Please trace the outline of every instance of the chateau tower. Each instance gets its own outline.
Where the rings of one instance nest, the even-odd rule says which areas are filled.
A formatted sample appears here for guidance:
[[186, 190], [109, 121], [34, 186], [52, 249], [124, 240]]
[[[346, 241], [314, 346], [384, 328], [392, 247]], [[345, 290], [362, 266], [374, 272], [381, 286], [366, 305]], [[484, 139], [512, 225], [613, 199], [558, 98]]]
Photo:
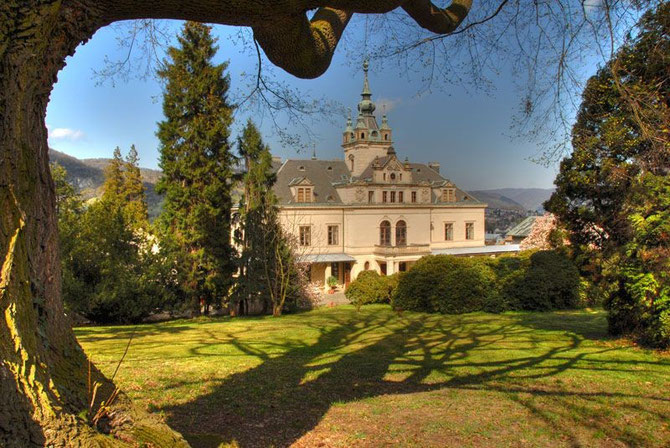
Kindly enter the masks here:
[[344, 150], [345, 161], [354, 178], [359, 176], [370, 164], [377, 157], [385, 157], [392, 145], [392, 132], [385, 113], [382, 118], [382, 127], [378, 126], [374, 113], [376, 106], [372, 100], [372, 95], [369, 84], [368, 75], [369, 64], [366, 59], [363, 64], [364, 82], [361, 100], [358, 104], [358, 116], [354, 128], [351, 115], [348, 118], [344, 133], [342, 146]]

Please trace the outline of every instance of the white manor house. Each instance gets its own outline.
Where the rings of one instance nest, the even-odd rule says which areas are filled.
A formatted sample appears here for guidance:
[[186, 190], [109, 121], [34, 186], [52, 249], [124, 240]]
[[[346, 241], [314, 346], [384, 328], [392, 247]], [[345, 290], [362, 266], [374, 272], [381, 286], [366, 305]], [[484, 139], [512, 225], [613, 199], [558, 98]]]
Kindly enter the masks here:
[[312, 282], [323, 285], [332, 274], [345, 286], [364, 270], [374, 270], [386, 275], [407, 270], [422, 256], [430, 254], [479, 254], [487, 252], [485, 245], [485, 204], [460, 189], [440, 173], [440, 166], [436, 163], [422, 164], [403, 159], [394, 150], [391, 129], [385, 114], [380, 127], [374, 114], [375, 107], [369, 85], [367, 62], [364, 66], [365, 79], [356, 124], [349, 117], [343, 136], [344, 159], [320, 160], [315, 157], [304, 160], [289, 159], [278, 165], [275, 192], [279, 200], [280, 219], [285, 229], [294, 234], [299, 242], [301, 260], [310, 264]]

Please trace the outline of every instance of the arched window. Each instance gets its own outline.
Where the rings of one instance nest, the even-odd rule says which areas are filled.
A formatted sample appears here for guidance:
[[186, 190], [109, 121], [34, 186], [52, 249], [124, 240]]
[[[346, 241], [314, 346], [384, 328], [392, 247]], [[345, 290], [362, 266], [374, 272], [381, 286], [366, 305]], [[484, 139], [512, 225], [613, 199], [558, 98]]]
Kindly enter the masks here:
[[361, 139], [364, 139], [365, 138], [365, 134], [363, 133], [361, 133]]
[[392, 181], [395, 181], [396, 177], [396, 174], [395, 173], [391, 173], [390, 177]]
[[364, 265], [364, 270], [367, 271], [370, 269], [370, 265], [369, 261], [366, 261]]
[[406, 221], [401, 220], [396, 223], [396, 246], [405, 246], [407, 243], [407, 230]]
[[380, 225], [380, 246], [391, 246], [391, 225], [389, 221], [385, 220]]
[[350, 160], [351, 168], [350, 168], [353, 173], [354, 170], [354, 157], [352, 156], [351, 155]]

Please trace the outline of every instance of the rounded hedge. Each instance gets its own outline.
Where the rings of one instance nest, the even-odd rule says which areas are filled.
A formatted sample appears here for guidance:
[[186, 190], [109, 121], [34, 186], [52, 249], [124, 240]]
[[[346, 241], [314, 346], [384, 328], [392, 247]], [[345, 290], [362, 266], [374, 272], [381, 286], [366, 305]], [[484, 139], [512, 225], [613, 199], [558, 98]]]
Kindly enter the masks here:
[[542, 311], [561, 309], [576, 308], [579, 304], [580, 276], [577, 268], [567, 255], [559, 251], [551, 250], [534, 252], [530, 257], [530, 263], [526, 271], [521, 275], [517, 274], [507, 286], [506, 296], [515, 298], [518, 302], [518, 307], [523, 310]]
[[464, 258], [445, 255], [429, 256], [420, 259], [400, 280], [392, 299], [392, 305], [397, 309], [454, 314], [478, 311], [497, 312], [516, 310], [530, 310], [545, 311], [557, 309], [575, 308], [579, 306], [580, 276], [575, 264], [562, 251], [549, 250], [536, 252], [524, 252], [516, 256], [505, 256], [494, 259], [483, 257]]
[[495, 274], [486, 259], [476, 258], [462, 258], [444, 255], [422, 257], [400, 280], [392, 301], [394, 308], [415, 311], [438, 312], [448, 314], [466, 313], [484, 309], [491, 300], [491, 294], [495, 294]]
[[398, 281], [398, 275], [388, 276], [380, 276], [376, 271], [371, 270], [361, 272], [357, 277], [345, 290], [345, 295], [350, 302], [358, 306], [375, 303], [389, 303], [391, 295]]

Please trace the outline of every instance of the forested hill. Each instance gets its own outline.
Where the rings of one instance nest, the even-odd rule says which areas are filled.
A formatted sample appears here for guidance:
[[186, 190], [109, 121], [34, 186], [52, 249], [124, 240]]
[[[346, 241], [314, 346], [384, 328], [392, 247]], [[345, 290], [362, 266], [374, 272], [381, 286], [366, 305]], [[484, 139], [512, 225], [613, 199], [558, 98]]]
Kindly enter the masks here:
[[516, 204], [521, 210], [542, 211], [543, 209], [542, 204], [550, 197], [555, 189], [525, 188], [504, 188], [500, 189], [470, 191], [474, 196], [480, 200], [488, 203], [491, 208], [508, 209], [514, 209]]
[[489, 191], [468, 191], [477, 199], [487, 204], [490, 209], [515, 210], [515, 211], [524, 212], [525, 208], [520, 204], [512, 199], [502, 195]]
[[[111, 160], [106, 158], [84, 159], [78, 159], [53, 149], [49, 150], [50, 161], [57, 163], [64, 167], [68, 174], [68, 181], [74, 185], [86, 200], [101, 196], [101, 188], [104, 181], [104, 169]], [[161, 206], [162, 198], [155, 191], [155, 186], [161, 174], [161, 171], [145, 168], [141, 168], [141, 174], [146, 191], [149, 213], [151, 220], [159, 214]]]

